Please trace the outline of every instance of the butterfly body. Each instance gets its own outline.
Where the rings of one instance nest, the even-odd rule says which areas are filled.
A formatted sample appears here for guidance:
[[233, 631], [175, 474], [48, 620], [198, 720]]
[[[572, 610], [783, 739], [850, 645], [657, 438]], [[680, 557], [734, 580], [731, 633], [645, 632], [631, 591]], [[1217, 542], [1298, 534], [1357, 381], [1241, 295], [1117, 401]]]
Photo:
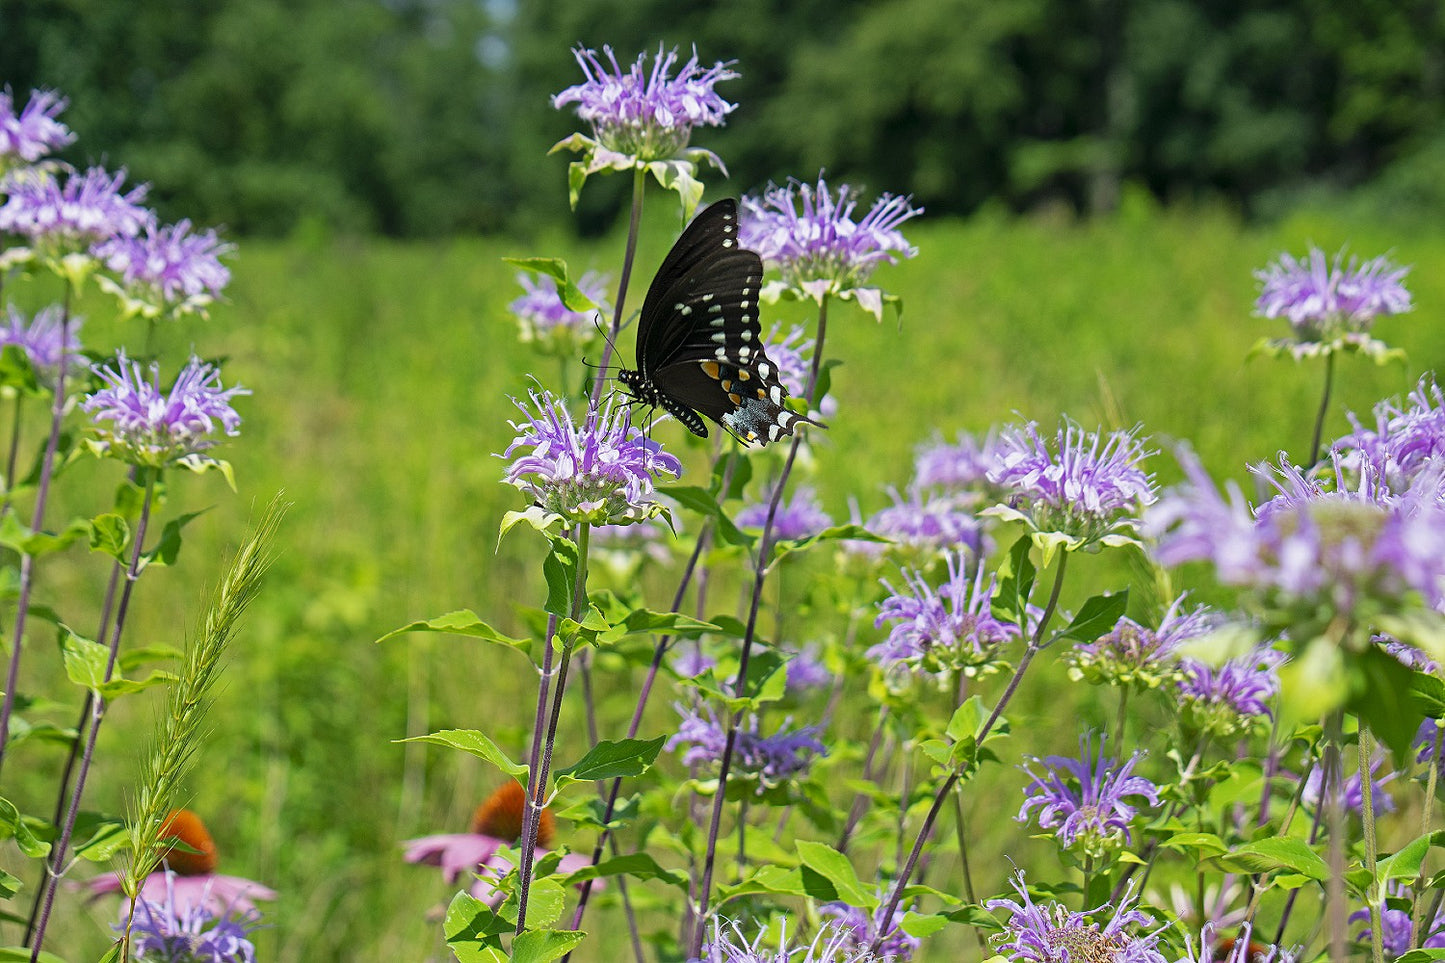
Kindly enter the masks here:
[[787, 392], [780, 381], [777, 367], [765, 355], [757, 313], [764, 266], [757, 253], [739, 247], [737, 203], [729, 198], [709, 206], [694, 219], [665, 258], [646, 295], [638, 325], [636, 370], [620, 370], [619, 379], [639, 402], [662, 407], [696, 435], [707, 437], [706, 418], [717, 422], [744, 442], [766, 444], [793, 432], [798, 422], [817, 423], [784, 407]]

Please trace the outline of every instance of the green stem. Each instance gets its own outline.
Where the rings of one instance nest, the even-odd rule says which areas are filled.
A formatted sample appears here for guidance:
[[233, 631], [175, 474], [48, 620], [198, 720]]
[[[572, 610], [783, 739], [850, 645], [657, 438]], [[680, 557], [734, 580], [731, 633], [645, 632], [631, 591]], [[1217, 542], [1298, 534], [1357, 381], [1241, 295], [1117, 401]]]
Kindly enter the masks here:
[[[955, 820], [965, 898], [970, 905], [978, 905], [975, 888], [973, 883], [968, 855], [967, 837], [964, 808], [961, 793], [954, 791], [953, 796], [955, 807]], [[980, 951], [985, 959], [989, 957], [987, 940], [981, 928], [975, 927], [974, 931]]]
[[[1426, 779], [1425, 799], [1422, 808], [1422, 821], [1421, 836], [1428, 836], [1431, 832], [1433, 821], [1433, 805], [1438, 785], [1438, 777], [1442, 763], [1442, 744], [1445, 740], [1445, 722], [1436, 719], [1433, 751]], [[1414, 888], [1416, 902], [1413, 913], [1411, 948], [1418, 948], [1424, 933], [1424, 927], [1432, 917], [1424, 915], [1428, 900], [1424, 899], [1428, 877], [1426, 860], [1422, 860], [1421, 869]]]
[[1330, 872], [1326, 885], [1326, 913], [1328, 924], [1330, 959], [1337, 961], [1345, 961], [1347, 949], [1347, 908], [1345, 898], [1345, 842], [1346, 824], [1343, 795], [1342, 741], [1342, 710], [1336, 709], [1328, 715], [1325, 730], [1327, 740], [1322, 794], [1323, 804], [1328, 809], [1328, 864]]
[[1377, 841], [1373, 802], [1373, 785], [1370, 763], [1375, 743], [1367, 726], [1362, 721], [1358, 733], [1358, 764], [1361, 778], [1362, 800], [1362, 816], [1365, 850], [1365, 868], [1369, 876], [1366, 894], [1371, 926], [1371, 944], [1374, 963], [1384, 963], [1381, 903], [1382, 899], [1377, 876]]
[[1335, 354], [1332, 352], [1326, 355], [1326, 371], [1323, 392], [1314, 427], [1309, 460], [1305, 465], [1310, 468], [1317, 463], [1319, 459], [1322, 435], [1328, 409], [1335, 369]]
[[645, 172], [641, 167], [634, 170], [632, 201], [628, 233], [611, 326], [591, 394], [591, 399], [594, 405], [600, 400], [607, 377], [612, 352], [621, 329], [624, 307], [635, 256], [643, 204]]

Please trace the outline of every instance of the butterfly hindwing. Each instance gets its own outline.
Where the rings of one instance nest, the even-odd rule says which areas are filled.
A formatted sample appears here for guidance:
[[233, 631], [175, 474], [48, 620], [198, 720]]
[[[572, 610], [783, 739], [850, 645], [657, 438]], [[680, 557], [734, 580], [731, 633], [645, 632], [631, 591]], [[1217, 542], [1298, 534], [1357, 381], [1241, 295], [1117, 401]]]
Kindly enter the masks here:
[[767, 443], [792, 432], [798, 421], [810, 421], [782, 407], [787, 394], [779, 379], [777, 369], [764, 352], [757, 306], [764, 270], [758, 254], [738, 247], [736, 202], [729, 199], [712, 204], [694, 219], [665, 258], [646, 295], [638, 328], [638, 370], [621, 372], [620, 378], [640, 400], [662, 405], [694, 433], [706, 437], [707, 431], [699, 414], [717, 422], [746, 442]]

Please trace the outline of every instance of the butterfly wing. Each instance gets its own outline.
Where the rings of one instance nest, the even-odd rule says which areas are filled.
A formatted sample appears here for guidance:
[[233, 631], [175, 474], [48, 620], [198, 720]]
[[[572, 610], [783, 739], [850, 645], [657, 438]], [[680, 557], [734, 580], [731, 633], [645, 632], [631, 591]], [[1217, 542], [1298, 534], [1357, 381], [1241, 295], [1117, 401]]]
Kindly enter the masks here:
[[767, 443], [792, 432], [798, 420], [811, 421], [781, 407], [787, 394], [763, 348], [757, 301], [763, 277], [763, 264], [757, 253], [737, 247], [737, 203], [729, 198], [711, 205], [694, 219], [665, 258], [645, 298], [638, 330], [638, 377], [623, 380], [641, 390], [639, 396], [661, 404], [694, 433], [705, 437], [707, 432], [698, 413], [723, 425], [745, 442]]

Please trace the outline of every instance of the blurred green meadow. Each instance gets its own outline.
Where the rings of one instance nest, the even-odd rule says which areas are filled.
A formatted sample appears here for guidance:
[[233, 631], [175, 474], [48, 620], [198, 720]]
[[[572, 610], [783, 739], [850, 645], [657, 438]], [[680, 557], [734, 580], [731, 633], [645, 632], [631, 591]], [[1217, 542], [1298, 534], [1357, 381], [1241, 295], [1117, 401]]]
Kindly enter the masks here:
[[[138, 592], [128, 643], [182, 640], [245, 527], [278, 489], [291, 501], [271, 574], [234, 647], [203, 754], [188, 789], [221, 849], [221, 871], [260, 880], [281, 893], [257, 939], [260, 959], [281, 961], [449, 959], [435, 914], [452, 893], [434, 869], [402, 864], [400, 840], [465, 828], [473, 808], [501, 779], [469, 755], [393, 740], [445, 728], [484, 728], [516, 758], [524, 755], [537, 679], [521, 656], [459, 638], [414, 635], [377, 644], [373, 640], [407, 621], [468, 607], [509, 634], [526, 633], [524, 606], [541, 604], [543, 540], [519, 528], [498, 545], [498, 521], [521, 497], [500, 482], [514, 396], [562, 374], [519, 342], [506, 304], [520, 292], [502, 256], [562, 255], [575, 269], [617, 270], [622, 237], [586, 244], [560, 236], [420, 243], [302, 235], [285, 242], [240, 242], [229, 299], [208, 321], [160, 332], [166, 357], [225, 355], [227, 376], [255, 392], [237, 404], [246, 421], [221, 454], [234, 464], [239, 495], [216, 476], [172, 478], [168, 514], [210, 508], [188, 531], [181, 566], [148, 573]], [[1408, 363], [1383, 366], [1344, 356], [1326, 436], [1348, 430], [1344, 412], [1408, 390], [1421, 372], [1445, 365], [1445, 238], [1310, 213], [1250, 228], [1222, 209], [1159, 209], [1130, 196], [1116, 216], [1085, 222], [1050, 215], [910, 223], [918, 258], [878, 274], [880, 285], [904, 297], [902, 324], [878, 323], [850, 306], [834, 307], [828, 333], [838, 411], [817, 444], [813, 478], [826, 509], [843, 521], [854, 499], [865, 516], [887, 502], [884, 486], [906, 484], [915, 447], [933, 437], [1026, 418], [1051, 426], [1063, 412], [1088, 427], [1142, 424], [1161, 453], [1151, 462], [1162, 481], [1175, 479], [1172, 445], [1188, 438], [1215, 474], [1244, 479], [1244, 464], [1307, 448], [1324, 367], [1246, 356], [1258, 337], [1284, 334], [1285, 324], [1251, 317], [1255, 271], [1283, 250], [1302, 255], [1309, 243], [1409, 264], [1415, 312], [1377, 325], [1378, 336], [1409, 353]], [[1023, 775], [997, 766], [967, 790], [983, 850], [971, 855], [979, 889], [996, 893], [1009, 869], [1001, 853], [1024, 862], [1026, 830], [1014, 822]], [[155, 708], [150, 696], [121, 701], [102, 732], [88, 805], [119, 813]], [[1009, 714], [1015, 728], [1056, 728], [1044, 750], [1073, 746], [1075, 721], [1113, 713], [1054, 667], [1030, 678]], [[56, 950], [75, 960], [96, 958], [108, 944], [113, 901], [84, 908], [69, 900], [53, 928]], [[22, 808], [45, 810], [60, 752], [30, 743], [9, 773]], [[651, 194], [631, 302], [634, 306], [678, 226], [676, 204]], [[42, 583], [69, 612], [100, 596], [108, 569], [100, 556], [68, 560], [80, 573]], [[601, 729], [615, 733], [632, 709], [635, 682], [599, 672]], [[595, 960], [626, 944], [619, 911], [605, 900], [580, 955]], [[61, 692], [41, 676], [62, 673], [48, 639], [31, 635], [30, 689]], [[655, 431], [700, 478], [709, 451], [669, 422]], [[1121, 572], [1091, 559], [1078, 566], [1072, 601], [1118, 582]], [[961, 928], [926, 944], [924, 960], [977, 952]], [[84, 332], [87, 346], [103, 350], [115, 331], [98, 301]], [[642, 735], [668, 733], [676, 717], [660, 692]], [[785, 585], [831, 566], [828, 548], [786, 573]], [[660, 575], [644, 584], [651, 608], [667, 608], [674, 586]], [[838, 712], [835, 723], [861, 739], [872, 720]], [[957, 876], [940, 864], [927, 880], [946, 889]], [[84, 461], [73, 472], [118, 473], [118, 466]], [[582, 741], [579, 701], [564, 740]], [[89, 516], [108, 506], [67, 504], [64, 510]], [[734, 595], [716, 590], [714, 607], [730, 612]], [[802, 320], [807, 313], [785, 306], [776, 317]]]

